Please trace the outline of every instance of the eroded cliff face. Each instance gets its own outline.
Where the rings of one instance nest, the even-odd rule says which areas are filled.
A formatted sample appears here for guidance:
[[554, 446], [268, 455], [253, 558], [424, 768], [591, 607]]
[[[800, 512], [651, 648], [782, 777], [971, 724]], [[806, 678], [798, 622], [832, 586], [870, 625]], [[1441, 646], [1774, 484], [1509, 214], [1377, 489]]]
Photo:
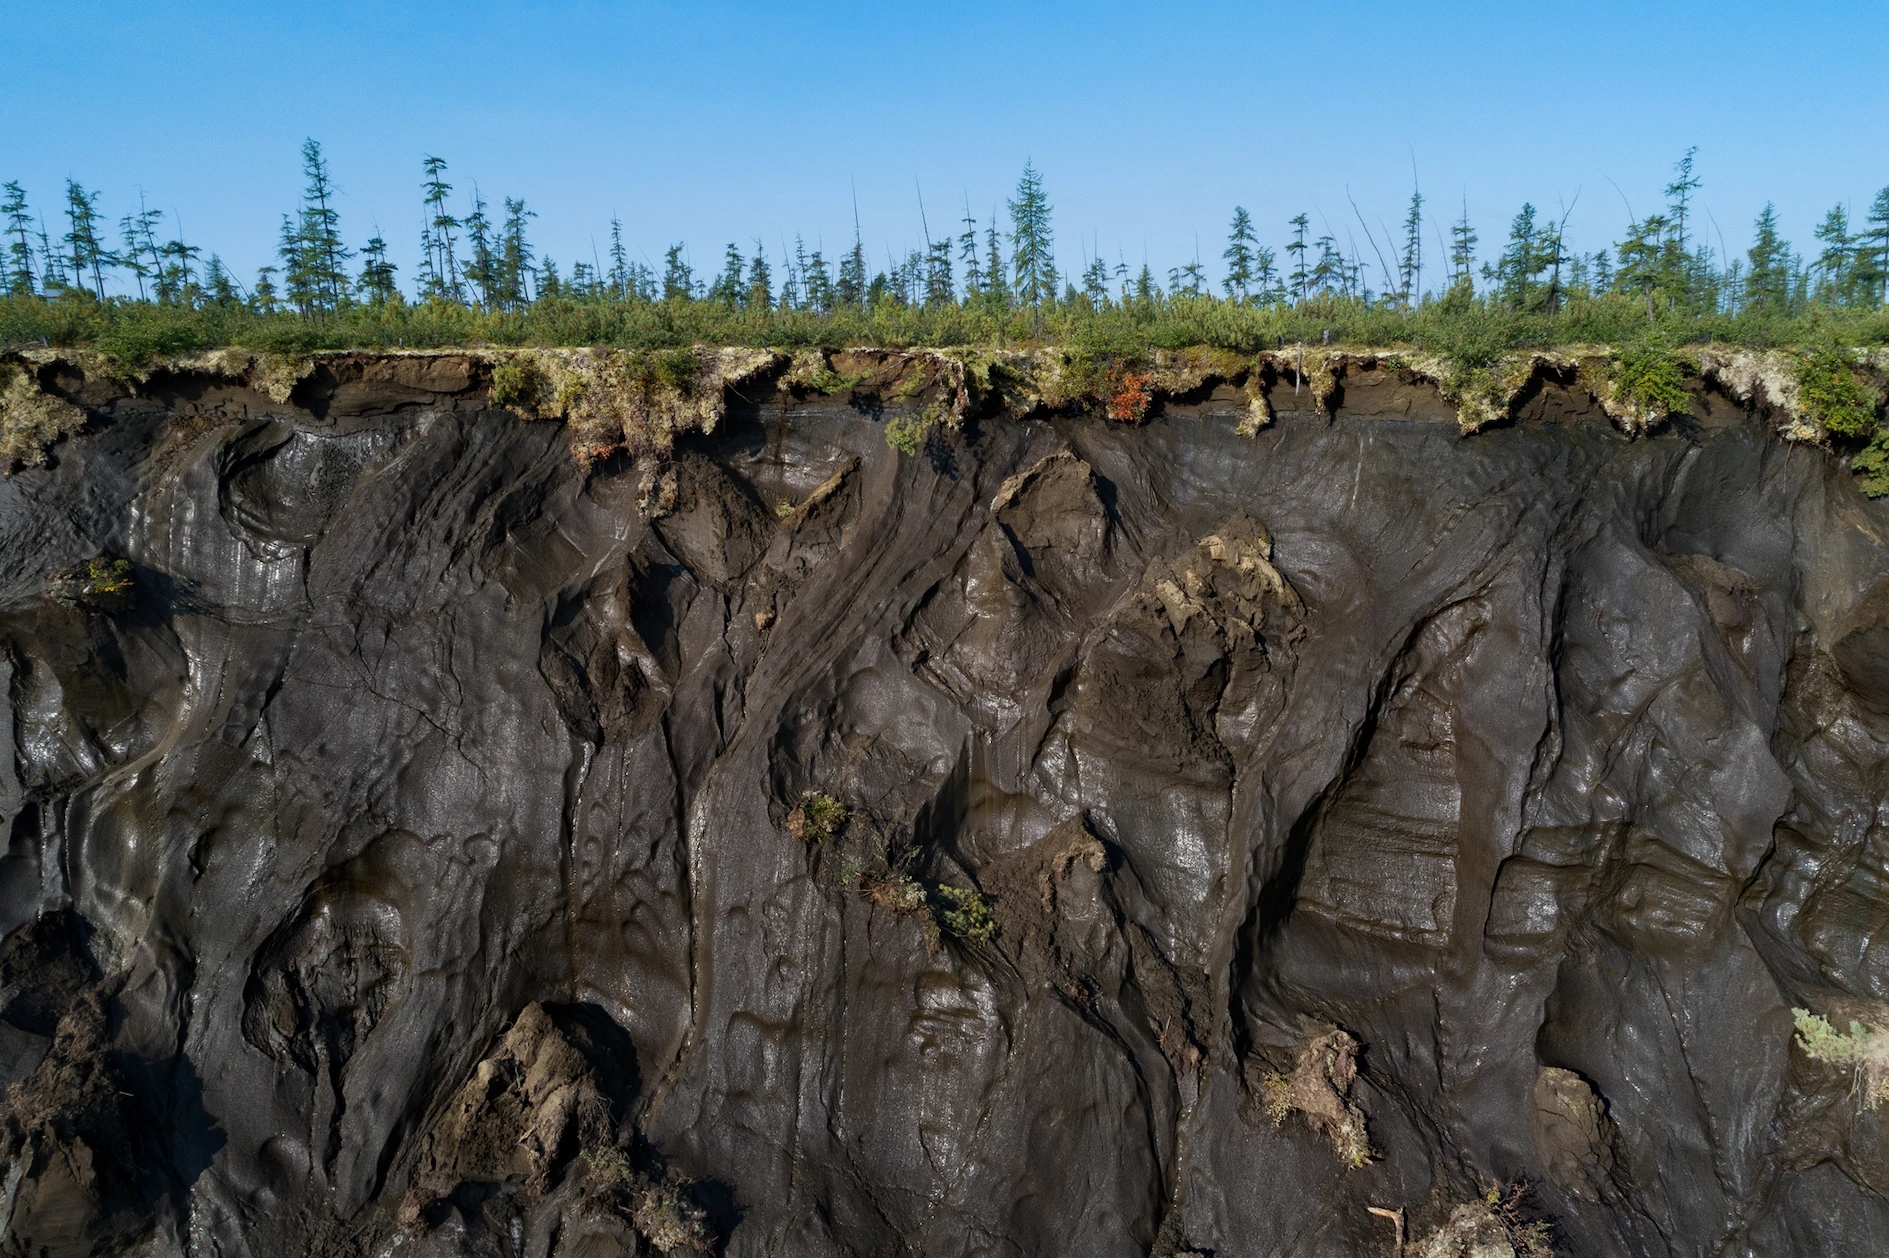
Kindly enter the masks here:
[[47, 392], [86, 414], [41, 467], [0, 480], [0, 824], [0, 1072], [13, 1083], [0, 1142], [8, 1252], [177, 1254], [1326, 1255], [1526, 1251], [1522, 1221], [1547, 1219], [1561, 1255], [1889, 1253], [1889, 1145], [1846, 1074], [1791, 1048], [1791, 1007], [1883, 1024], [1889, 845], [1879, 820], [1889, 739], [1889, 521], [1826, 450], [1781, 442], [1761, 401], [1699, 384], [1692, 415], [1628, 436], [1573, 382], [1541, 380], [1504, 423], [1464, 437], [1456, 409], [1419, 380], [1356, 371], [1296, 405], [1290, 378], [1178, 392], [1140, 423], [991, 403], [895, 452], [884, 424], [936, 403], [939, 389], [826, 396], [764, 364], [730, 388], [714, 431], [574, 457], [567, 427], [494, 407], [488, 364], [448, 356], [341, 360], [281, 389], [199, 368], [118, 384], [71, 365], [36, 367]]

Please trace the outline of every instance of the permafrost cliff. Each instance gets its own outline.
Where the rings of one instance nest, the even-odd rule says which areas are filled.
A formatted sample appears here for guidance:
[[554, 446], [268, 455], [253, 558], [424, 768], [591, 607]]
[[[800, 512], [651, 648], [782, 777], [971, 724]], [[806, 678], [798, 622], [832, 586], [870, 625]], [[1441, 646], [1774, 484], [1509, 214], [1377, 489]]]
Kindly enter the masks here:
[[1868, 1067], [1815, 1058], [1793, 1041], [1793, 1008], [1888, 1031], [1889, 526], [1762, 358], [1699, 357], [1683, 413], [1645, 415], [1609, 395], [1604, 359], [1518, 359], [1470, 392], [1414, 359], [1289, 350], [1250, 360], [1180, 355], [1083, 400], [1045, 356], [705, 351], [210, 356], [119, 375], [81, 354], [9, 355], [0, 405], [14, 474], [0, 482], [0, 1076], [0, 1214], [7, 1254], [293, 1255], [1381, 1255], [1688, 1255], [1889, 1253], [1889, 1143]]

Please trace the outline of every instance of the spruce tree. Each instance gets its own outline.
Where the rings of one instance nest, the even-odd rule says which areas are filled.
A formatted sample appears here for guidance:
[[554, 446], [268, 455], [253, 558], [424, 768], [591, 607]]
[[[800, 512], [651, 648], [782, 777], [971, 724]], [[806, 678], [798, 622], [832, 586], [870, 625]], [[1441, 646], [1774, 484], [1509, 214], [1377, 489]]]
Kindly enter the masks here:
[[1012, 289], [1019, 303], [1030, 307], [1037, 315], [1037, 324], [1040, 331], [1040, 307], [1045, 302], [1053, 302], [1057, 293], [1058, 276], [1054, 262], [1051, 211], [1044, 192], [1040, 174], [1027, 160], [1014, 197], [1007, 204], [1012, 223], [1011, 240], [1012, 248], [1011, 271]]
[[1110, 274], [1104, 259], [1097, 254], [1089, 263], [1082, 274], [1083, 294], [1095, 309], [1106, 309], [1109, 305]]
[[31, 240], [32, 219], [23, 186], [15, 180], [4, 184], [6, 199], [0, 206], [0, 215], [5, 215], [6, 251], [7, 259], [6, 272], [8, 294], [18, 296], [33, 296], [39, 291], [39, 282], [35, 273]]
[[1250, 216], [1244, 208], [1236, 205], [1230, 229], [1228, 245], [1222, 256], [1227, 265], [1227, 274], [1223, 282], [1223, 289], [1228, 297], [1243, 302], [1248, 300], [1253, 281], [1253, 269], [1256, 241]]

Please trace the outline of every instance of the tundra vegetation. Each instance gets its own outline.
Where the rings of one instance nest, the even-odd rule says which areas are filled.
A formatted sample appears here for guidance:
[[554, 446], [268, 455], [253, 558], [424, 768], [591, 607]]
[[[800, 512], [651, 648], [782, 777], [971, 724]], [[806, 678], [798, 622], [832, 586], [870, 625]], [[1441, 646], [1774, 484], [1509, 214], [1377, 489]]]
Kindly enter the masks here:
[[[69, 179], [55, 227], [17, 181], [0, 186], [0, 349], [84, 347], [129, 369], [163, 358], [231, 347], [290, 358], [324, 350], [471, 347], [492, 351], [581, 347], [618, 351], [635, 411], [663, 411], [677, 425], [714, 402], [702, 377], [704, 347], [828, 352], [853, 347], [971, 351], [1053, 350], [1062, 355], [1061, 389], [1122, 422], [1144, 418], [1162, 387], [1152, 369], [1160, 354], [1295, 352], [1294, 390], [1307, 383], [1317, 404], [1333, 391], [1327, 354], [1368, 346], [1404, 355], [1457, 406], [1466, 430], [1500, 420], [1535, 366], [1528, 355], [1567, 351], [1589, 363], [1611, 414], [1637, 430], [1686, 411], [1686, 376], [1700, 373], [1699, 350], [1783, 351], [1793, 410], [1851, 458], [1866, 494], [1889, 495], [1889, 434], [1881, 420], [1889, 341], [1889, 186], [1859, 211], [1836, 205], [1816, 228], [1814, 252], [1793, 248], [1767, 205], [1742, 256], [1699, 228], [1696, 151], [1677, 162], [1660, 210], [1630, 221], [1606, 248], [1578, 248], [1560, 217], [1524, 203], [1490, 254], [1465, 208], [1446, 226], [1416, 188], [1395, 231], [1357, 211], [1357, 231], [1315, 233], [1307, 212], [1289, 218], [1275, 247], [1244, 207], [1234, 207], [1217, 277], [1198, 257], [1160, 275], [1082, 246], [1078, 261], [1059, 254], [1045, 177], [1028, 164], [1004, 209], [981, 221], [967, 207], [957, 233], [934, 237], [925, 218], [924, 246], [875, 266], [856, 222], [850, 244], [830, 259], [820, 246], [727, 243], [717, 271], [697, 271], [685, 241], [663, 250], [661, 267], [634, 261], [619, 219], [607, 225], [608, 251], [565, 267], [534, 244], [526, 201], [456, 191], [444, 158], [421, 160], [419, 262], [404, 280], [379, 230], [356, 247], [346, 238], [326, 155], [312, 138], [303, 145], [304, 195], [282, 220], [276, 259], [246, 282], [143, 201], [111, 225], [97, 192]], [[583, 396], [592, 381], [519, 358], [493, 367], [493, 400], [526, 414], [563, 416], [584, 429], [590, 458], [622, 447], [609, 399]], [[85, 421], [81, 412], [0, 366], [0, 465], [29, 465]], [[822, 394], [850, 397], [866, 379], [822, 361], [804, 383]], [[937, 415], [888, 426], [894, 448], [916, 455]], [[1248, 372], [1255, 430], [1272, 411]]]

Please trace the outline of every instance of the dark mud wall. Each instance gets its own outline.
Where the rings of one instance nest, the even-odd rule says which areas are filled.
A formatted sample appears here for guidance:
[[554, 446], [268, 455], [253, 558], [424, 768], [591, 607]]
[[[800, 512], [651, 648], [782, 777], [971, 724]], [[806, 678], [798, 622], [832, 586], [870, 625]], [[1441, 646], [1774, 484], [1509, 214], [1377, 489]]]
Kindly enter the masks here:
[[[1889, 990], [1883, 787], [1889, 723], [1889, 523], [1826, 452], [1783, 445], [1722, 399], [1639, 441], [1566, 398], [1467, 439], [1449, 413], [1289, 415], [1250, 439], [1208, 401], [1132, 426], [987, 417], [900, 456], [873, 411], [759, 401], [659, 460], [575, 464], [557, 424], [522, 422], [450, 389], [332, 391], [296, 406], [196, 381], [93, 399], [90, 431], [0, 485], [0, 791], [1, 1065], [11, 1081], [2, 1208], [21, 1252], [607, 1254], [712, 1244], [736, 1255], [1337, 1255], [1390, 1253], [1394, 1209], [1417, 1238], [1498, 1183], [1530, 1182], [1522, 1207], [1567, 1255], [1889, 1253], [1889, 1151], [1847, 1076], [1790, 1048], [1791, 1006], [1869, 1017]], [[132, 561], [133, 598], [47, 593], [49, 576], [103, 553]], [[1333, 1147], [1359, 1114], [1374, 1161], [1350, 1168]], [[847, 809], [831, 836], [804, 821], [810, 791]]]

